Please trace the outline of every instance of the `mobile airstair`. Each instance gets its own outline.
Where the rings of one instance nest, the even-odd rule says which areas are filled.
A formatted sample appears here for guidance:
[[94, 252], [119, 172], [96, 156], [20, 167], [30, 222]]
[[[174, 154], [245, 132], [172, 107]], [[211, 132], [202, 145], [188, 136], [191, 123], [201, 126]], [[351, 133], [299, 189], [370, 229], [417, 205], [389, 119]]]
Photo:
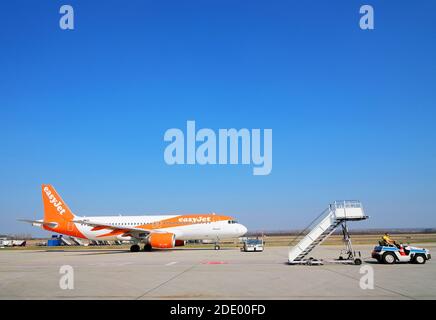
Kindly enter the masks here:
[[62, 243], [62, 245], [65, 245], [70, 246], [74, 245], [71, 240], [72, 239], [68, 239], [61, 236], [60, 238], [59, 236], [59, 238]]
[[357, 253], [353, 250], [350, 237], [347, 226], [347, 221], [361, 221], [369, 218], [364, 213], [362, 205], [360, 201], [351, 201], [336, 201], [332, 204], [317, 217], [297, 238], [309, 231], [299, 243], [290, 249], [288, 260], [289, 264], [305, 264], [309, 265], [318, 264], [323, 264], [324, 260], [311, 259], [306, 259], [310, 252], [324, 241], [340, 226], [342, 227], [343, 240], [345, 245], [344, 256], [342, 255], [333, 262], [344, 263], [353, 263], [358, 265], [362, 263], [360, 252]]
[[84, 246], [85, 244], [82, 240], [76, 237], [69, 237], [71, 241], [75, 244], [80, 246]]

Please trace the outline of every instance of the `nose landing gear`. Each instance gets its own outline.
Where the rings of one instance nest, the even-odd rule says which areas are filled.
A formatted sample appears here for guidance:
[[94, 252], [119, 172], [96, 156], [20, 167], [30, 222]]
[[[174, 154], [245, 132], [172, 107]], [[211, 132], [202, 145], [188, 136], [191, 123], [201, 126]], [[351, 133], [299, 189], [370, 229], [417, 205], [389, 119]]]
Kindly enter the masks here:
[[219, 238], [216, 238], [215, 245], [214, 246], [214, 250], [220, 250]]

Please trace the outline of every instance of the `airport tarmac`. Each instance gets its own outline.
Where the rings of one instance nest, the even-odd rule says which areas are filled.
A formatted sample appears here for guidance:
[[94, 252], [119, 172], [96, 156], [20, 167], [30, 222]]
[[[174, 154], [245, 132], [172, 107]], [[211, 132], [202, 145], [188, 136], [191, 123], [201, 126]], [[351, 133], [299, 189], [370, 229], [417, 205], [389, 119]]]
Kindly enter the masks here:
[[[372, 247], [367, 245], [354, 246], [356, 250], [361, 250], [365, 263], [361, 266], [331, 264], [320, 266], [291, 266], [286, 264], [288, 247], [266, 247], [265, 252], [249, 253], [241, 252], [237, 249], [224, 249], [217, 251], [206, 249], [178, 248], [174, 250], [132, 253], [124, 250], [106, 250], [81, 248], [64, 250], [0, 250], [0, 299], [436, 299], [436, 263], [430, 261], [424, 265], [407, 264], [387, 265], [376, 264], [374, 260], [369, 258]], [[74, 271], [74, 290], [61, 290], [59, 283], [61, 278], [60, 269], [64, 265], [71, 265]], [[359, 284], [362, 276], [360, 272], [362, 266], [369, 266], [374, 269], [374, 289], [362, 290]], [[317, 258], [334, 258], [338, 256], [341, 246], [321, 246], [310, 255]], [[432, 251], [436, 250], [436, 243], [424, 246]]]

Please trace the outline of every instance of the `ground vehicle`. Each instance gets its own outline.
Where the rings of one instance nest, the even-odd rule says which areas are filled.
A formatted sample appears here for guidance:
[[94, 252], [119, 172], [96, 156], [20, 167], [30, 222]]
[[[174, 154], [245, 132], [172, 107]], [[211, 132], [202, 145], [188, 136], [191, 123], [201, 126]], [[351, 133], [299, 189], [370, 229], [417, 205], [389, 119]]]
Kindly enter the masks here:
[[392, 264], [399, 262], [409, 262], [413, 263], [422, 264], [426, 263], [426, 261], [431, 259], [431, 255], [429, 250], [421, 248], [413, 247], [409, 245], [403, 246], [387, 245], [380, 245], [376, 246], [372, 252], [372, 258], [376, 259], [379, 263]]
[[264, 246], [263, 239], [246, 239], [243, 243], [243, 248], [242, 246], [241, 251], [248, 252], [260, 252], [264, 250]]
[[0, 246], [3, 247], [14, 247], [19, 246], [17, 247], [22, 247], [26, 246], [26, 240], [11, 240], [3, 239], [1, 240], [0, 241]]

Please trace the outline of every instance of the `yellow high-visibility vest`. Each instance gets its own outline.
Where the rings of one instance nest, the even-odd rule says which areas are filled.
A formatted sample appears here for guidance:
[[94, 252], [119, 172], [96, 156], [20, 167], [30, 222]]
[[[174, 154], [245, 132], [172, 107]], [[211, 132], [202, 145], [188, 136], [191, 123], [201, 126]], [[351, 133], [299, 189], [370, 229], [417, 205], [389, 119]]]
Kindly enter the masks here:
[[383, 240], [387, 242], [388, 243], [393, 243], [393, 240], [388, 236], [384, 235], [383, 238]]

